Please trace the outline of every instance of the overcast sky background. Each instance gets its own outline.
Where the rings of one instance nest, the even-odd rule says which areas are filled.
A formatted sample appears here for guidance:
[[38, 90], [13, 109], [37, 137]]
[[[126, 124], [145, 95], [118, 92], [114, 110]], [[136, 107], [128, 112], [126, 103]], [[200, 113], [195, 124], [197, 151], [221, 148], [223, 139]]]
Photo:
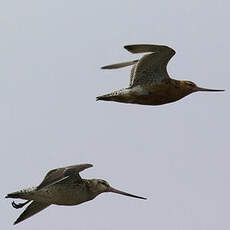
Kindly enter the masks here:
[[[24, 0], [18, 1], [1, 1], [0, 14], [0, 104], [1, 200], [1, 229], [73, 229], [116, 229], [199, 230], [230, 229], [230, 199], [229, 134], [230, 126], [229, 91], [230, 79], [229, 68], [230, 34], [229, 30], [230, 14], [230, 4], [228, 0], [222, 1], [199, 0], [189, 1], [170, 0], [160, 1], [105, 1]], [[95, 101], [96, 96], [128, 86], [130, 67], [111, 71], [99, 70], [102, 65], [135, 59], [141, 56], [132, 54], [123, 49], [124, 45], [137, 43], [164, 44], [176, 49], [177, 53], [168, 65], [168, 73], [176, 79], [193, 81], [202, 87], [221, 89], [227, 89], [222, 93], [195, 93], [177, 102], [160, 106], [147, 106]], [[81, 173], [83, 178], [99, 178], [107, 180], [112, 186], [137, 195], [148, 197], [147, 201], [107, 193], [81, 205], [72, 207], [52, 206], [14, 227], [12, 224], [23, 210], [16, 210], [11, 207], [11, 199], [3, 199], [7, 193], [39, 184], [49, 169], [79, 163], [91, 163], [95, 166]]]

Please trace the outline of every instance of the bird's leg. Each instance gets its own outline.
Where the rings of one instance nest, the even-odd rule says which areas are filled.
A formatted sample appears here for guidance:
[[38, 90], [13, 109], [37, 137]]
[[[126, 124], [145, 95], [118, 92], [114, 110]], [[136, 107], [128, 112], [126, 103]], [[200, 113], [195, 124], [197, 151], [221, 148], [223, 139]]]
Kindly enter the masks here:
[[30, 202], [30, 200], [27, 201], [23, 203], [18, 203], [17, 205], [14, 201], [12, 202], [12, 206], [17, 209], [24, 207], [26, 204]]

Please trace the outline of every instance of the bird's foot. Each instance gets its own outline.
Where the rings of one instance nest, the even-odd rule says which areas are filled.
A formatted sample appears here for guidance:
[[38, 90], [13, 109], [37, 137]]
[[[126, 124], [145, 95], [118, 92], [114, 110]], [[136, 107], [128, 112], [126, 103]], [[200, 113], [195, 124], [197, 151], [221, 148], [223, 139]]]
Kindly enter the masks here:
[[23, 203], [20, 203], [16, 204], [13, 200], [12, 205], [12, 206], [17, 209], [24, 207], [28, 202], [31, 202], [29, 200]]

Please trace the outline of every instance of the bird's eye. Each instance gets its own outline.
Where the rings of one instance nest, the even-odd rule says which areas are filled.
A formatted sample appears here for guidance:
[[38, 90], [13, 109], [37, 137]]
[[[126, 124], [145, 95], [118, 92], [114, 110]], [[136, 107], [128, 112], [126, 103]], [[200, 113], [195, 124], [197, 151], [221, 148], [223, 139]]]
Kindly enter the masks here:
[[107, 182], [105, 181], [101, 181], [102, 184], [106, 186], [107, 186]]
[[194, 87], [195, 85], [193, 82], [187, 81], [186, 84], [191, 87]]

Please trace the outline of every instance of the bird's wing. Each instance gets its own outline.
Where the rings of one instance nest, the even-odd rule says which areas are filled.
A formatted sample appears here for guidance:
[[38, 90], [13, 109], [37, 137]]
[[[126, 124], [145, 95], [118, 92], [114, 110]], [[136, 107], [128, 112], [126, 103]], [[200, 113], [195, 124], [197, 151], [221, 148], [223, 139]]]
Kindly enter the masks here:
[[138, 60], [135, 60], [127, 62], [123, 62], [109, 65], [101, 67], [101, 69], [115, 69], [122, 68], [127, 66], [134, 65], [131, 70], [130, 77], [130, 86], [132, 85], [134, 73], [135, 72], [135, 68], [137, 64], [137, 62], [140, 60], [136, 59]]
[[15, 224], [16, 224], [30, 217], [46, 208], [50, 205], [50, 204], [38, 202], [37, 201], [33, 201], [23, 212], [14, 223]]
[[41, 183], [37, 188], [38, 191], [46, 186], [48, 186], [64, 180], [69, 177], [74, 177], [75, 179], [80, 181], [81, 179], [79, 172], [83, 171], [84, 170], [93, 166], [94, 165], [88, 164], [78, 164], [80, 165], [76, 165], [60, 168], [54, 169], [48, 172], [44, 179]]
[[134, 78], [134, 74], [137, 63], [140, 60], [136, 59], [138, 60], [135, 60], [127, 62], [123, 62], [109, 65], [101, 67], [101, 69], [115, 69], [122, 68], [128, 66], [133, 65], [132, 70], [131, 68], [130, 79], [130, 85], [131, 87]]
[[132, 68], [130, 74], [130, 82], [129, 86], [131, 87], [133, 84], [135, 73], [135, 69], [136, 71], [137, 64], [135, 64]]
[[128, 45], [123, 47], [132, 53], [139, 53], [150, 52], [150, 54], [147, 54], [142, 57], [138, 62], [134, 70], [133, 76], [133, 80], [131, 86], [134, 86], [142, 84], [149, 84], [158, 83], [165, 79], [169, 78], [166, 67], [169, 61], [175, 53], [175, 51], [169, 47], [165, 46], [155, 45], [142, 44], [140, 45]]
[[139, 60], [132, 60], [134, 61], [124, 62], [118, 63], [105, 66], [101, 67], [101, 69], [116, 69], [125, 67], [136, 64]]

